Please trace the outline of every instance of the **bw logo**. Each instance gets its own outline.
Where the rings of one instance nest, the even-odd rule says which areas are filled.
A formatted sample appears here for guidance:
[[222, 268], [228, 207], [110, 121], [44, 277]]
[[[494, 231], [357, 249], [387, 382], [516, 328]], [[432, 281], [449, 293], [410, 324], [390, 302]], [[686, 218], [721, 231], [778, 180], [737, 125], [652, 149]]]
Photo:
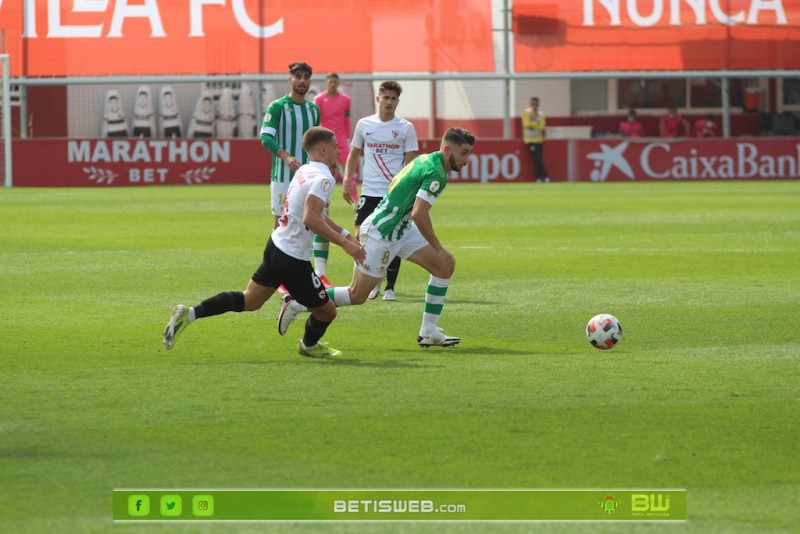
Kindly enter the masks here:
[[660, 494], [631, 494], [631, 511], [634, 513], [646, 513], [650, 515], [664, 514], [670, 510], [670, 495]]
[[590, 177], [591, 181], [598, 182], [605, 181], [609, 174], [612, 168], [616, 168], [630, 179], [635, 179], [631, 168], [623, 154], [629, 145], [628, 140], [613, 148], [603, 143], [600, 144], [601, 152], [595, 152], [585, 155], [589, 159], [595, 161], [595, 169], [591, 170]]

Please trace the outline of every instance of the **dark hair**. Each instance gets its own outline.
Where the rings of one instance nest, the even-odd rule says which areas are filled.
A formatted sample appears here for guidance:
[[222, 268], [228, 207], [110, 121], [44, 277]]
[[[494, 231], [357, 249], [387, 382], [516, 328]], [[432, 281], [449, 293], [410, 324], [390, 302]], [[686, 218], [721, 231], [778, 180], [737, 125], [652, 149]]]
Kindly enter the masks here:
[[443, 142], [460, 146], [460, 145], [467, 144], [471, 146], [474, 145], [475, 139], [474, 135], [466, 129], [458, 127], [451, 127], [443, 134]]
[[339, 79], [339, 75], [337, 73], [333, 72], [332, 72], [328, 74], [327, 74], [325, 79]]
[[311, 66], [304, 62], [297, 62], [289, 65], [289, 73], [293, 75], [299, 72], [306, 72], [310, 76], [314, 73]]
[[391, 91], [396, 92], [399, 97], [402, 92], [402, 87], [400, 83], [396, 81], [385, 81], [380, 84], [379, 89], [379, 94], [387, 91]]
[[309, 152], [315, 148], [319, 144], [330, 142], [334, 139], [334, 132], [326, 128], [318, 126], [315, 126], [308, 129], [303, 136], [302, 145], [306, 152]]

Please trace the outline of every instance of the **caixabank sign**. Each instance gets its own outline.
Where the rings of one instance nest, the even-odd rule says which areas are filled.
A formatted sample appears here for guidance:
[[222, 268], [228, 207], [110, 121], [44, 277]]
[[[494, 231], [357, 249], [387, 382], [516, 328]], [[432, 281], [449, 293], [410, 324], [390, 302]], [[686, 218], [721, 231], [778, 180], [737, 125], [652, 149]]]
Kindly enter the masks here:
[[568, 176], [574, 181], [641, 181], [664, 180], [731, 180], [800, 179], [800, 143], [797, 139], [777, 140], [746, 139], [712, 140], [700, 140], [666, 141], [662, 140], [618, 141], [571, 141]]

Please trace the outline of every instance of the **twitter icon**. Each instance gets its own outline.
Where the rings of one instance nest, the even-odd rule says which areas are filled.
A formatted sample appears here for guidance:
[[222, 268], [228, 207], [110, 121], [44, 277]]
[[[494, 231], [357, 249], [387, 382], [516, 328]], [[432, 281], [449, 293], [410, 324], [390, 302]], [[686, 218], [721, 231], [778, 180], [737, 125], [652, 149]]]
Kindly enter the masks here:
[[160, 511], [161, 515], [171, 517], [180, 516], [182, 512], [182, 501], [180, 495], [162, 495], [160, 499]]

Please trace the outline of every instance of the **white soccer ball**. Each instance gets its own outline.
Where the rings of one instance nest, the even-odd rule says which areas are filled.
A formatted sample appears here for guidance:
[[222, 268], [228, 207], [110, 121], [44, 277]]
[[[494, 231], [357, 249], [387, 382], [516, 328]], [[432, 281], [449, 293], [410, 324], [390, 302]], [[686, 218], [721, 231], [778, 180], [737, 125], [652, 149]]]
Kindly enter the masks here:
[[589, 342], [596, 348], [603, 350], [611, 349], [621, 341], [622, 337], [622, 327], [617, 318], [609, 314], [598, 314], [590, 319], [586, 327], [586, 335]]

